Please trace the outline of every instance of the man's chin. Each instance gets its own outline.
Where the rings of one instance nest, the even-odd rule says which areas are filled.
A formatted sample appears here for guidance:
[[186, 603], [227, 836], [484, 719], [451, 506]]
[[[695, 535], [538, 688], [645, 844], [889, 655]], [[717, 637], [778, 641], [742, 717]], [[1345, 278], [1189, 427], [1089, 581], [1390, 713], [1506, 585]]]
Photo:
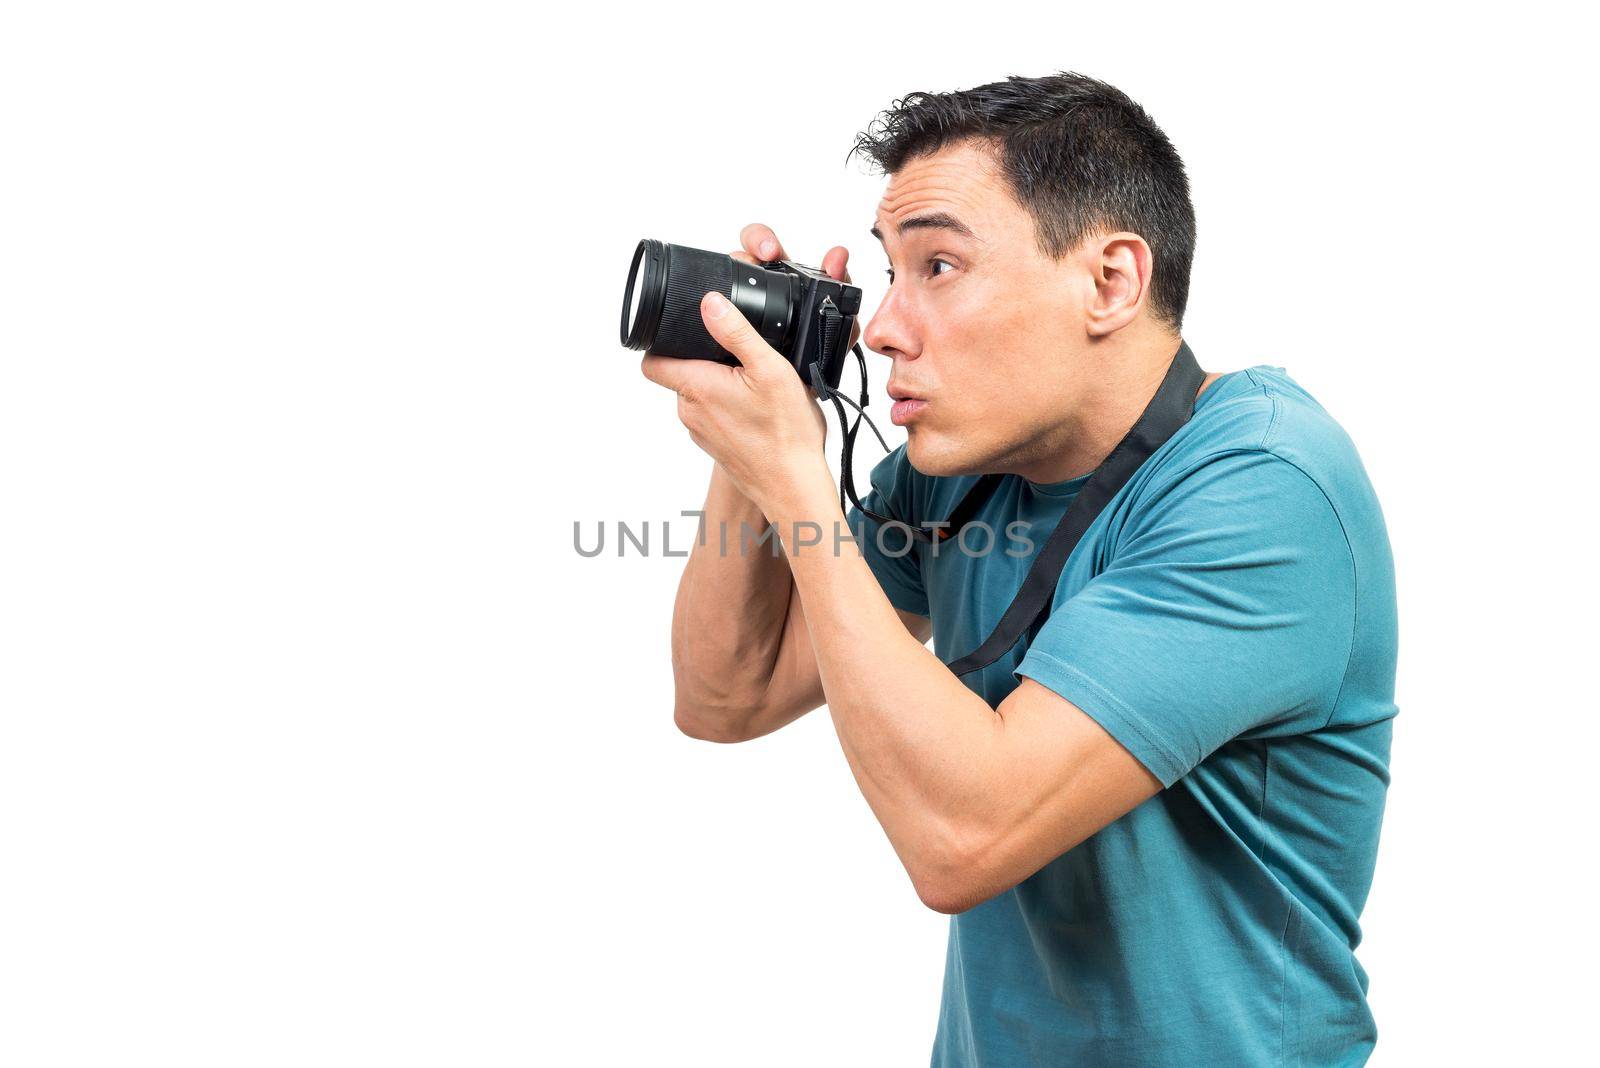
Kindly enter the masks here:
[[912, 428], [908, 434], [906, 449], [907, 458], [913, 468], [921, 474], [937, 477], [950, 477], [985, 473], [984, 460], [944, 439]]

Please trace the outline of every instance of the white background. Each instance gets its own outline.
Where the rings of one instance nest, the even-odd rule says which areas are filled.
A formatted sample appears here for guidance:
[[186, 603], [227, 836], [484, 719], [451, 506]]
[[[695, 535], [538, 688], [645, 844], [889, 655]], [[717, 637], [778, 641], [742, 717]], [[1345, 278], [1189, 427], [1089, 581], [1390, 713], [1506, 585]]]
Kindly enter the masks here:
[[[529, 1065], [533, 1064], [910, 1065], [925, 1063], [937, 1010], [946, 920], [922, 909], [849, 776], [825, 713], [740, 748], [689, 742], [671, 727], [668, 619], [680, 561], [659, 555], [660, 523], [700, 504], [708, 466], [615, 335], [625, 263], [638, 237], [730, 249], [742, 223], [768, 221], [802, 260], [844, 242], [875, 308], [885, 266], [866, 231], [883, 182], [844, 158], [855, 131], [898, 95], [1075, 68], [1114, 81], [1146, 105], [1189, 161], [1201, 232], [1186, 334], [1208, 369], [1285, 365], [1354, 435], [1385, 506], [1398, 564], [1403, 636], [1390, 810], [1361, 952], [1381, 1033], [1375, 1064], [1571, 1064], [1591, 1030], [1595, 586], [1592, 526], [1595, 262], [1592, 39], [1549, 7], [1516, 4], [1495, 15], [1322, 5], [1311, 12], [1099, 5], [755, 5], [690, 9], [466, 4], [76, 5], [7, 5], [0, 37], [0, 1060], [8, 1065]], [[572, 527], [624, 519], [653, 526], [652, 557], [578, 557]]]

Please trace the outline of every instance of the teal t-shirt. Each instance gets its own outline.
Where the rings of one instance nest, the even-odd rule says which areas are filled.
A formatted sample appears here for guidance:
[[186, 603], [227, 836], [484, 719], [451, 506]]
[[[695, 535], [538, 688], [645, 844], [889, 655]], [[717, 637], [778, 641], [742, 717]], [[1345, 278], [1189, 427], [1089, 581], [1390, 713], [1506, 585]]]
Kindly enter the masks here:
[[[1360, 914], [1371, 883], [1388, 775], [1397, 638], [1393, 564], [1380, 509], [1352, 442], [1328, 414], [1279, 368], [1257, 367], [1219, 377], [1200, 397], [1193, 419], [1145, 463], [1090, 527], [1065, 566], [1049, 617], [1003, 659], [963, 680], [995, 706], [1028, 676], [1090, 715], [1160, 780], [1166, 789], [1008, 891], [952, 919], [934, 1066], [1361, 1065], [1376, 1042], [1364, 971], [1355, 959]], [[1043, 542], [1085, 479], [1040, 486], [1015, 477], [1004, 480], [962, 546], [915, 543], [851, 510], [850, 524], [892, 604], [932, 618], [936, 653], [948, 662], [976, 647], [999, 620]], [[902, 447], [875, 467], [867, 507], [915, 522], [943, 520], [975, 479], [926, 477], [910, 467]]]

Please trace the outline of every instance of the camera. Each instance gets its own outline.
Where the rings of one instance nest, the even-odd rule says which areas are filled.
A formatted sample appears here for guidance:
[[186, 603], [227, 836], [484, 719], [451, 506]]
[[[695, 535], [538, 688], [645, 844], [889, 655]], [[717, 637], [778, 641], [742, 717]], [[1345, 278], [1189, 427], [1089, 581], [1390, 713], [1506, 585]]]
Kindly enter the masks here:
[[722, 254], [645, 238], [639, 242], [631, 261], [623, 303], [620, 331], [623, 346], [664, 356], [704, 359], [737, 366], [738, 360], [711, 337], [699, 313], [703, 294], [715, 290], [728, 297], [766, 342], [789, 361], [807, 384], [814, 381], [813, 366], [830, 390], [836, 389], [851, 345], [850, 336], [863, 299], [860, 288], [833, 279], [820, 270], [786, 260], [751, 265]]

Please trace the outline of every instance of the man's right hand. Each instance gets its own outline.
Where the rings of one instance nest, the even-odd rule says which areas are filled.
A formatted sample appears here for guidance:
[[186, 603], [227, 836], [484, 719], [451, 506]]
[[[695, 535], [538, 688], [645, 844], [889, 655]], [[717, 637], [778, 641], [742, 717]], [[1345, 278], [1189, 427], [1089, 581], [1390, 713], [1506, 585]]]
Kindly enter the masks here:
[[[732, 257], [742, 262], [756, 264], [790, 258], [773, 231], [764, 224], [752, 223], [743, 228], [740, 235], [741, 249], [731, 253]], [[820, 267], [830, 278], [847, 283], [851, 281], [847, 266], [849, 255], [848, 249], [843, 246], [834, 246], [825, 253]], [[860, 326], [858, 321], [852, 324], [850, 343], [855, 344], [860, 335]]]
[[[761, 550], [722, 552], [716, 537], [695, 544], [681, 578], [674, 612], [672, 639], [677, 724], [687, 735], [722, 742], [742, 741], [774, 731], [821, 704], [825, 698], [804, 608], [794, 589], [786, 557]], [[702, 518], [706, 529], [765, 530], [766, 519], [720, 468], [714, 470]], [[775, 234], [764, 224], [752, 224], [743, 228], [734, 258], [751, 265], [789, 258]], [[836, 246], [826, 252], [820, 268], [832, 278], [849, 283], [847, 248]], [[928, 619], [897, 609], [909, 632], [925, 643], [932, 631]], [[859, 335], [859, 326], [852, 331], [852, 344]]]

